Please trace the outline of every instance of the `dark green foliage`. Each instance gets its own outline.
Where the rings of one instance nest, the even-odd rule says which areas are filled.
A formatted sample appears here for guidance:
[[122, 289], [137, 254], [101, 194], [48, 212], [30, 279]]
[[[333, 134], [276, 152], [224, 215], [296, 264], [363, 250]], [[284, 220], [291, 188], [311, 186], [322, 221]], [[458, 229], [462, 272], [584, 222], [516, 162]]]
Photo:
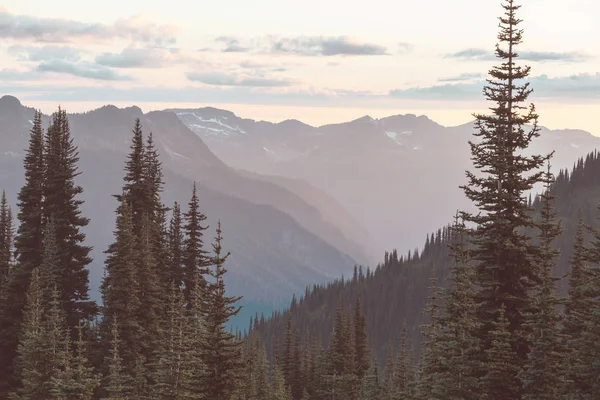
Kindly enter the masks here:
[[3, 291], [5, 299], [10, 299], [10, 302], [3, 301], [0, 305], [0, 352], [3, 356], [0, 360], [0, 397], [15, 384], [9, 380], [13, 375], [13, 361], [16, 354], [20, 324], [22, 320], [30, 278], [33, 269], [41, 264], [42, 256], [42, 208], [44, 177], [44, 171], [42, 113], [37, 111], [33, 121], [33, 126], [30, 132], [29, 145], [24, 158], [25, 183], [18, 194], [18, 206], [19, 210], [17, 216], [19, 223], [15, 239], [16, 263], [10, 274]]
[[48, 346], [44, 321], [43, 294], [42, 283], [40, 279], [39, 271], [36, 267], [32, 273], [31, 281], [27, 295], [27, 301], [24, 313], [22, 332], [20, 336], [18, 348], [18, 356], [16, 361], [17, 369], [17, 376], [21, 386], [13, 395], [13, 399], [32, 400], [50, 398], [50, 382], [52, 363]]
[[495, 400], [518, 399], [520, 394], [520, 385], [517, 376], [520, 368], [518, 356], [516, 352], [512, 347], [510, 341], [511, 334], [509, 330], [509, 322], [505, 315], [505, 307], [501, 306], [497, 321], [492, 324], [492, 328], [489, 334], [491, 340], [489, 348], [485, 350], [487, 374], [481, 379], [483, 398], [491, 400]]
[[[525, 312], [532, 306], [529, 291], [537, 280], [534, 257], [537, 249], [524, 229], [535, 226], [526, 201], [526, 192], [542, 179], [542, 173], [538, 170], [543, 164], [546, 157], [524, 155], [532, 140], [540, 135], [534, 105], [528, 108], [523, 106], [532, 90], [528, 83], [518, 84], [530, 73], [530, 68], [516, 65], [517, 54], [516, 49], [522, 40], [522, 30], [518, 28], [521, 21], [517, 19], [516, 12], [521, 7], [513, 4], [513, 0], [505, 0], [503, 6], [505, 13], [500, 19], [500, 32], [497, 39], [508, 48], [496, 47], [496, 55], [501, 63], [489, 72], [490, 78], [484, 92], [488, 101], [493, 102], [492, 115], [476, 115], [477, 142], [470, 142], [473, 163], [478, 172], [467, 172], [468, 184], [462, 187], [466, 195], [481, 212], [476, 214], [464, 213], [465, 221], [476, 225], [470, 233], [473, 245], [472, 256], [476, 266], [478, 317], [482, 324], [479, 335], [485, 350], [491, 347], [493, 323], [498, 320], [498, 314], [502, 303], [506, 308], [505, 316], [509, 323], [510, 341], [519, 357], [524, 360], [528, 351], [527, 339], [519, 336]], [[531, 130], [525, 131], [525, 125], [532, 125]]]
[[14, 235], [12, 211], [6, 200], [6, 194], [3, 190], [0, 205], [0, 301], [2, 301], [9, 274], [11, 270], [12, 266], [13, 237]]
[[141, 328], [138, 316], [139, 311], [142, 306], [140, 299], [140, 289], [137, 268], [139, 258], [135, 236], [133, 230], [133, 219], [131, 209], [127, 203], [122, 203], [117, 212], [115, 235], [115, 241], [106, 252], [107, 256], [105, 263], [106, 272], [100, 289], [102, 294], [103, 302], [103, 309], [102, 334], [107, 344], [111, 339], [110, 331], [113, 324], [112, 319], [116, 314], [119, 318], [119, 335], [121, 343], [121, 356], [125, 367], [129, 368], [133, 366], [141, 350], [139, 340], [141, 336]]
[[183, 260], [183, 274], [184, 292], [186, 301], [189, 305], [191, 295], [195, 290], [195, 285], [199, 284], [205, 297], [208, 298], [206, 277], [209, 272], [208, 267], [211, 263], [206, 251], [203, 247], [203, 232], [208, 228], [201, 225], [206, 220], [206, 216], [200, 212], [198, 198], [196, 192], [196, 186], [194, 182], [191, 200], [188, 205], [189, 209], [184, 215], [185, 221], [184, 229], [185, 233]]
[[228, 400], [234, 388], [233, 384], [238, 378], [238, 374], [241, 367], [241, 343], [235, 340], [235, 335], [226, 331], [227, 323], [230, 317], [236, 315], [240, 309], [234, 305], [241, 297], [232, 297], [226, 296], [223, 278], [227, 271], [223, 265], [230, 253], [223, 254], [220, 221], [217, 226], [215, 241], [213, 245], [214, 254], [211, 260], [214, 267], [212, 274], [214, 281], [208, 284], [208, 312], [206, 322], [206, 332], [207, 336], [205, 352], [205, 361], [208, 374], [206, 384], [205, 397], [216, 400]]
[[77, 166], [79, 160], [78, 149], [74, 144], [71, 135], [66, 111], [59, 108], [52, 116], [52, 121], [45, 136], [44, 149], [45, 177], [43, 189], [44, 198], [42, 203], [44, 223], [52, 219], [56, 246], [56, 256], [58, 261], [60, 280], [59, 289], [66, 314], [68, 326], [72, 329], [74, 337], [80, 319], [90, 319], [96, 312], [96, 304], [89, 300], [88, 292], [89, 288], [89, 272], [86, 268], [92, 261], [89, 255], [91, 247], [83, 245], [86, 236], [81, 230], [89, 224], [89, 219], [82, 216], [80, 208], [84, 202], [77, 197], [82, 194], [82, 188], [75, 183], [75, 178], [80, 175]]
[[131, 378], [126, 371], [123, 365], [122, 359], [120, 355], [120, 347], [121, 347], [118, 328], [117, 316], [113, 314], [112, 321], [112, 334], [111, 347], [107, 362], [108, 366], [108, 373], [105, 379], [106, 383], [105, 389], [106, 395], [102, 400], [125, 400], [129, 398], [129, 395], [132, 391], [132, 386]]
[[520, 374], [523, 387], [522, 399], [527, 400], [555, 399], [559, 397], [560, 392], [563, 387], [564, 376], [563, 361], [565, 356], [560, 331], [560, 318], [557, 312], [559, 301], [556, 295], [556, 280], [552, 272], [555, 265], [558, 252], [554, 247], [556, 239], [561, 234], [561, 226], [556, 220], [556, 214], [553, 208], [554, 195], [552, 189], [553, 177], [550, 172], [550, 164], [545, 179], [546, 183], [545, 192], [541, 195], [542, 201], [541, 220], [538, 224], [539, 230], [539, 252], [536, 259], [539, 281], [533, 291], [532, 310], [526, 314], [523, 326], [528, 334], [527, 338], [530, 344], [530, 351], [526, 362]]
[[67, 333], [64, 341], [64, 345], [61, 354], [58, 373], [52, 379], [52, 388], [51, 392], [55, 400], [92, 400], [95, 390], [100, 385], [100, 379], [97, 373], [95, 373], [93, 367], [89, 366], [86, 354], [87, 353], [86, 344], [83, 333], [84, 326], [80, 324], [78, 327], [78, 337], [75, 348], [75, 354], [72, 353], [69, 333]]

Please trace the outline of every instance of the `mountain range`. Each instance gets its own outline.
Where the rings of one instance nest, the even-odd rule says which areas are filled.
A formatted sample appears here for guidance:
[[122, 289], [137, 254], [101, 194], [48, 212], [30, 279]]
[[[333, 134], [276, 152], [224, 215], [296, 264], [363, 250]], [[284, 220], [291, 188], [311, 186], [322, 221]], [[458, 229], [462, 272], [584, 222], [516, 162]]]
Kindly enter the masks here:
[[[233, 253], [227, 265], [229, 272], [228, 288], [235, 294], [244, 296], [246, 311], [276, 307], [287, 302], [293, 292], [302, 292], [306, 286], [350, 273], [356, 263], [367, 263], [377, 255], [378, 249], [370, 245], [364, 229], [330, 197], [306, 183], [294, 179], [261, 176], [232, 169], [217, 158], [198, 136], [189, 130], [172, 112], [158, 111], [145, 114], [137, 107], [121, 108], [107, 106], [81, 114], [69, 114], [71, 132], [80, 154], [80, 175], [76, 181], [84, 188], [82, 212], [92, 220], [85, 232], [93, 251], [94, 262], [90, 267], [91, 288], [97, 288], [103, 274], [103, 252], [112, 241], [116, 203], [111, 195], [120, 193], [125, 159], [129, 150], [135, 118], [140, 118], [145, 134], [152, 133], [163, 163], [166, 184], [163, 199], [168, 206], [174, 201], [182, 203], [185, 211], [194, 181], [198, 186], [198, 194], [203, 212], [207, 215], [209, 224], [214, 227], [218, 218], [222, 223], [226, 248]], [[23, 182], [22, 158], [27, 145], [35, 109], [23, 106], [16, 97], [4, 96], [0, 98], [0, 187], [6, 190], [11, 204], [16, 204], [16, 195]], [[209, 229], [205, 242], [211, 242], [214, 231]], [[43, 123], [47, 127], [50, 116], [44, 116]]]
[[[287, 304], [293, 293], [303, 293], [306, 287], [351, 274], [354, 264], [374, 265], [382, 258], [384, 249], [398, 248], [406, 250], [422, 244], [425, 235], [448, 223], [456, 209], [470, 207], [458, 186], [464, 182], [464, 171], [470, 167], [468, 141], [475, 129], [472, 123], [454, 127], [443, 127], [425, 116], [397, 115], [377, 120], [367, 116], [345, 123], [314, 127], [293, 119], [276, 123], [239, 118], [231, 112], [214, 108], [174, 109], [144, 113], [137, 107], [119, 108], [109, 105], [89, 112], [69, 115], [71, 130], [81, 158], [78, 183], [83, 186], [83, 213], [92, 219], [87, 231], [88, 241], [94, 248], [90, 275], [92, 290], [97, 288], [102, 276], [103, 252], [111, 242], [116, 204], [111, 195], [120, 193], [125, 159], [129, 149], [134, 120], [139, 117], [146, 134], [152, 132], [163, 163], [166, 184], [163, 199], [168, 206], [175, 200], [186, 206], [193, 182], [197, 183], [202, 210], [213, 228], [218, 218], [222, 221], [226, 248], [233, 253], [227, 266], [229, 270], [228, 287], [232, 294], [244, 296], [244, 318], [256, 311], [268, 312]], [[12, 204], [23, 181], [22, 159], [35, 109], [23, 105], [14, 96], [2, 96], [0, 100], [0, 188], [5, 189]], [[541, 137], [534, 141], [533, 152], [556, 151], [553, 163], [555, 169], [565, 168], [600, 144], [600, 139], [587, 132], [574, 130], [550, 130], [542, 128]], [[44, 125], [48, 125], [50, 116], [44, 116]], [[209, 242], [215, 231], [209, 230]]]
[[[379, 247], [407, 249], [421, 245], [426, 234], [449, 222], [457, 209], [473, 210], [459, 186], [466, 183], [465, 170], [472, 169], [468, 142], [476, 131], [473, 122], [453, 127], [445, 127], [422, 115], [398, 115], [377, 119], [367, 116], [348, 122], [315, 127], [293, 120], [274, 123], [240, 118], [228, 111], [208, 107], [197, 109], [173, 109], [180, 119], [201, 138], [216, 156], [232, 167], [270, 176], [274, 175], [303, 180], [327, 193], [347, 210], [363, 225]], [[581, 130], [552, 130], [542, 127], [539, 138], [533, 140], [529, 152], [545, 154], [555, 150], [552, 164], [555, 171], [572, 167], [574, 161], [600, 146], [600, 138]]]

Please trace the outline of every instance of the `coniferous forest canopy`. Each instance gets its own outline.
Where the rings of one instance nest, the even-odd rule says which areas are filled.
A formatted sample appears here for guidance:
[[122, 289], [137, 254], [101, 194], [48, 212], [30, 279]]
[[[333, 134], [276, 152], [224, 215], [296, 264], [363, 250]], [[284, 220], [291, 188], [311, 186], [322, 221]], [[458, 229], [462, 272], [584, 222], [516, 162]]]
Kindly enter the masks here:
[[[527, 150], [540, 134], [535, 106], [528, 103], [530, 68], [519, 64], [518, 48], [522, 41], [518, 5], [511, 0], [503, 0], [495, 62], [483, 92], [491, 112], [476, 116], [476, 130], [470, 144], [472, 166], [461, 189], [478, 211], [456, 213], [451, 224], [427, 236], [423, 247], [401, 255], [393, 249], [376, 268], [356, 266], [352, 277], [310, 287], [284, 311], [252, 317], [246, 331], [231, 332], [228, 321], [240, 312], [239, 297], [227, 291], [223, 280], [227, 273], [227, 227], [217, 223], [215, 238], [206, 236], [207, 225], [195, 184], [189, 188], [189, 197], [173, 204], [163, 204], [163, 169], [152, 134], [144, 131], [139, 119], [131, 121], [132, 135], [120, 193], [106, 193], [106, 201], [115, 202], [114, 239], [106, 250], [100, 304], [91, 300], [87, 266], [92, 262], [84, 231], [90, 220], [81, 212], [82, 178], [77, 145], [71, 136], [67, 112], [59, 107], [45, 128], [39, 111], [35, 115], [24, 162], [25, 182], [12, 206], [3, 192], [0, 208], [0, 399], [61, 399], [364, 400], [487, 399], [491, 400], [600, 399], [600, 227], [596, 202], [600, 199], [600, 155], [593, 153], [578, 161], [570, 171], [551, 174], [552, 154], [530, 154]], [[530, 191], [542, 184], [542, 193], [531, 199]]]

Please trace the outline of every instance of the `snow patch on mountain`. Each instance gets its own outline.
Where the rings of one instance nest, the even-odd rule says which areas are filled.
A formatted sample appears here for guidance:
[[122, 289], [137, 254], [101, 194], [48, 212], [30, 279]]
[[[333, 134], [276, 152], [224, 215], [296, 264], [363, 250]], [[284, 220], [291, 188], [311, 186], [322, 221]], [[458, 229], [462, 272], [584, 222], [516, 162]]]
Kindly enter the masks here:
[[402, 144], [397, 138], [397, 136], [398, 136], [396, 132], [385, 131], [385, 134], [396, 143], [399, 145], [403, 145]]
[[229, 136], [233, 134], [241, 134], [246, 136], [247, 132], [239, 126], [224, 122], [223, 120], [227, 120], [228, 116], [223, 116], [207, 118], [197, 115], [192, 112], [177, 112], [178, 117], [187, 116], [192, 117], [195, 122], [186, 124], [197, 133], [203, 133], [211, 135], [220, 135]]
[[32, 120], [28, 120], [28, 121], [33, 127], [34, 123]]
[[576, 144], [572, 143], [569, 144], [574, 148], [579, 148], [580, 146]]

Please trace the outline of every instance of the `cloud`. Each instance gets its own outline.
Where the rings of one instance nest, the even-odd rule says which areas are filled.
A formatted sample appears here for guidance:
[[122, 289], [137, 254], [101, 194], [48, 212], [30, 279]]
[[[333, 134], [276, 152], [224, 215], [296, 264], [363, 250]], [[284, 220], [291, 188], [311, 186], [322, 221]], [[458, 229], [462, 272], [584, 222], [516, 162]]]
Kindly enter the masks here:
[[91, 79], [107, 81], [116, 81], [131, 80], [131, 77], [119, 75], [112, 70], [104, 66], [88, 63], [82, 63], [78, 64], [60, 60], [53, 60], [51, 61], [43, 62], [38, 65], [36, 69], [39, 72], [50, 72], [66, 74]]
[[104, 41], [112, 39], [127, 39], [138, 42], [151, 43], [163, 45], [175, 42], [178, 28], [171, 25], [158, 25], [150, 21], [142, 15], [119, 19], [112, 25], [97, 23], [89, 23], [66, 19], [37, 17], [24, 15], [18, 15], [5, 11], [0, 10], [0, 38], [29, 41], [62, 43], [80, 40]]
[[183, 52], [178, 49], [148, 48], [134, 48], [130, 47], [125, 49], [120, 53], [103, 53], [95, 57], [95, 62], [100, 65], [117, 68], [159, 68], [186, 61], [187, 58]]
[[[541, 62], [555, 61], [574, 62], [580, 62], [588, 60], [593, 57], [587, 53], [579, 52], [562, 52], [530, 51], [517, 51], [519, 59], [528, 61]], [[497, 58], [494, 52], [476, 48], [469, 48], [458, 52], [445, 55], [444, 58], [453, 58], [465, 60], [496, 60]]]
[[262, 53], [275, 54], [290, 54], [304, 56], [359, 56], [388, 55], [386, 47], [380, 45], [369, 43], [363, 43], [351, 38], [344, 36], [335, 37], [331, 36], [327, 37], [308, 36], [290, 37], [281, 37], [270, 36], [263, 38], [246, 40], [243, 44], [239, 38], [228, 36], [222, 36], [215, 39], [216, 41], [226, 44], [220, 51], [227, 52]]
[[227, 36], [221, 36], [214, 39], [218, 42], [221, 42], [225, 44], [225, 47], [220, 51], [225, 52], [248, 52], [250, 49], [247, 47], [241, 45], [239, 40], [233, 37]]
[[82, 51], [76, 48], [69, 46], [57, 46], [53, 45], [35, 46], [13, 45], [7, 49], [8, 54], [15, 56], [20, 61], [28, 61], [35, 62], [46, 61], [52, 59], [56, 59], [68, 61], [78, 61], [81, 59]]
[[204, 72], [198, 73], [194, 72], [190, 72], [185, 75], [190, 81], [203, 83], [208, 85], [223, 86], [261, 87], [281, 87], [290, 86], [292, 82], [287, 80], [257, 76], [238, 75], [234, 74], [218, 72]]
[[387, 55], [387, 49], [380, 45], [368, 43], [362, 43], [344, 36], [338, 37], [307, 37], [285, 38], [273, 41], [271, 48], [272, 53], [284, 53], [309, 56], [326, 56], [345, 55], [349, 56], [368, 55]]
[[[575, 75], [560, 77], [550, 77], [543, 75], [532, 77], [526, 80], [534, 91], [530, 99], [550, 99], [564, 101], [587, 101], [600, 99], [600, 73], [591, 74], [584, 73]], [[420, 100], [484, 100], [483, 91], [484, 81], [480, 80], [472, 83], [463, 83], [436, 85], [429, 87], [417, 87], [405, 89], [397, 89], [389, 91], [389, 96], [396, 98]]]
[[480, 73], [463, 73], [461, 74], [453, 77], [443, 78], [438, 79], [439, 82], [452, 82], [465, 81], [475, 79], [479, 79], [484, 78], [484, 75]]
[[24, 71], [9, 69], [2, 69], [0, 72], [0, 81], [12, 82], [16, 82], [31, 81], [36, 80], [40, 78], [40, 73], [35, 71]]

